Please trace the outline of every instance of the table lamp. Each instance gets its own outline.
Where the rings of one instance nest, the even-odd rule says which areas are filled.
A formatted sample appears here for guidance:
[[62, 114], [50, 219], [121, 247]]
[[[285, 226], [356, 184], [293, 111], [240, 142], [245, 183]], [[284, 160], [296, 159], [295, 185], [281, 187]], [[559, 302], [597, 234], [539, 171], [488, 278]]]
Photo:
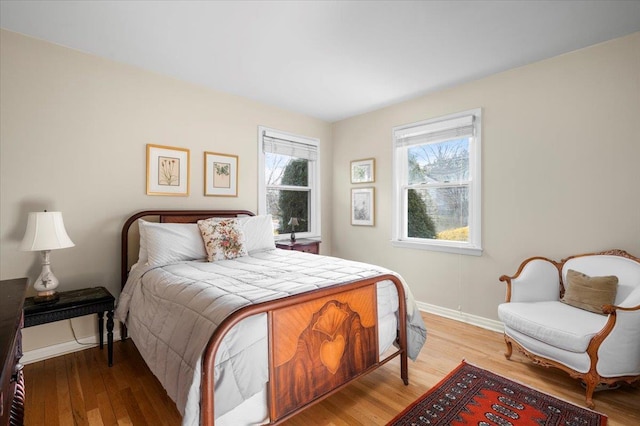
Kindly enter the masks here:
[[50, 266], [50, 251], [74, 246], [65, 229], [61, 212], [30, 212], [28, 216], [28, 221], [25, 234], [19, 249], [23, 251], [40, 251], [42, 255], [42, 271], [34, 283], [34, 288], [37, 292], [37, 296], [33, 300], [38, 303], [56, 300], [58, 297], [55, 290], [59, 283], [58, 279], [54, 276]]
[[294, 242], [296, 241], [295, 230], [295, 226], [298, 226], [299, 224], [298, 218], [296, 217], [291, 217], [288, 223], [291, 227], [291, 232], [290, 239], [293, 243]]

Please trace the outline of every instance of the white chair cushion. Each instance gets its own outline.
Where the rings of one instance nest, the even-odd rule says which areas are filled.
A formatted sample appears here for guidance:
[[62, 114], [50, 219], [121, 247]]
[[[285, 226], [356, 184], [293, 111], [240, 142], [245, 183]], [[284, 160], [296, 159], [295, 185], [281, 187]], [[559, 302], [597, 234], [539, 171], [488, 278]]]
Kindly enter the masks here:
[[603, 328], [607, 320], [607, 316], [597, 314], [569, 306], [558, 301], [550, 301], [546, 302], [524, 303], [501, 303], [498, 308], [498, 315], [502, 322], [508, 327], [530, 337], [558, 348], [577, 353], [585, 352], [591, 339]]
[[589, 356], [586, 352], [578, 353], [564, 350], [547, 344], [523, 334], [505, 326], [505, 333], [512, 338], [527, 350], [534, 354], [565, 365], [572, 369], [582, 373], [588, 372], [591, 364]]

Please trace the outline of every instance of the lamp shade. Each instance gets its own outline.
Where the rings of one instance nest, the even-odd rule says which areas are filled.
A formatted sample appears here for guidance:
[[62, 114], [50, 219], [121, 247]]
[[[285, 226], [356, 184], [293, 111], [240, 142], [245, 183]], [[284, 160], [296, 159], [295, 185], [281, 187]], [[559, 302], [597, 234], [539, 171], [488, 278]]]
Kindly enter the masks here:
[[288, 225], [297, 226], [299, 225], [299, 222], [297, 217], [291, 217], [288, 223]]
[[61, 212], [48, 212], [30, 212], [28, 216], [28, 221], [26, 231], [19, 249], [23, 251], [36, 251], [60, 249], [74, 246], [65, 229]]

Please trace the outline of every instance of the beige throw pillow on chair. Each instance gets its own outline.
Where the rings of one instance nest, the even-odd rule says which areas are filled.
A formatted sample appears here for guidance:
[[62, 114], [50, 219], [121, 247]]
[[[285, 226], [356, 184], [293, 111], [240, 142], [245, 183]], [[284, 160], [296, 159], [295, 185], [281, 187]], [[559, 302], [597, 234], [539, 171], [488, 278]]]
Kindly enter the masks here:
[[602, 306], [608, 304], [613, 304], [615, 300], [618, 283], [618, 278], [614, 276], [589, 277], [588, 275], [569, 269], [567, 272], [567, 281], [565, 284], [565, 293], [561, 301], [571, 306], [600, 314], [604, 314]]

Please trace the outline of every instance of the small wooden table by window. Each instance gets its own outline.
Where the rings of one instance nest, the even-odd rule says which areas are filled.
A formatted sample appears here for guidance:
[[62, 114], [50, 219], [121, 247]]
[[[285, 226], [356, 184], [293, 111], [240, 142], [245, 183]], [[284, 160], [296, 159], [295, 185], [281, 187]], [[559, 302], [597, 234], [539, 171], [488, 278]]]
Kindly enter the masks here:
[[276, 242], [276, 247], [282, 249], [289, 250], [293, 250], [315, 254], [319, 254], [319, 246], [321, 241], [317, 240], [307, 239], [298, 239], [293, 242], [289, 240], [281, 240]]
[[113, 331], [114, 323], [113, 319], [115, 299], [105, 287], [96, 287], [62, 292], [58, 292], [59, 299], [53, 302], [34, 304], [33, 297], [27, 298], [24, 304], [24, 328], [92, 314], [98, 314], [98, 323], [100, 350], [103, 347], [104, 313], [107, 313], [107, 330], [108, 364], [110, 368], [113, 363]]

